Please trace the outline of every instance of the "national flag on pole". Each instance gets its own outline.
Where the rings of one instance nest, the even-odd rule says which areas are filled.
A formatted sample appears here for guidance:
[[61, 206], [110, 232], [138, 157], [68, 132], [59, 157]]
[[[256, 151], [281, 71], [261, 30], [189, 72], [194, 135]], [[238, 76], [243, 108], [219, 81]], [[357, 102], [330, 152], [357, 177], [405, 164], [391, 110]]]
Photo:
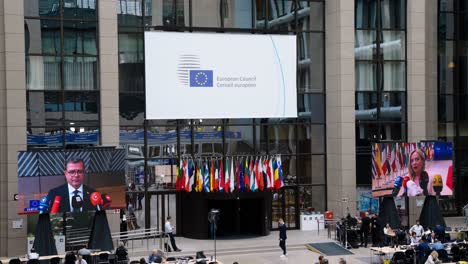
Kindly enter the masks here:
[[188, 185], [188, 188], [185, 189], [189, 192], [191, 192], [194, 184], [195, 183], [196, 167], [193, 161], [194, 160], [190, 160], [190, 165], [189, 169], [190, 173], [189, 172], [190, 178]]
[[224, 170], [223, 163], [224, 163], [223, 160], [220, 160], [219, 163], [219, 190], [220, 192], [224, 192], [225, 180]]
[[214, 186], [215, 178], [214, 180], [215, 174], [214, 176], [215, 172], [214, 169], [215, 171], [214, 161], [212, 160], [210, 160], [210, 192], [213, 192], [214, 190]]
[[390, 154], [391, 152], [390, 162], [392, 170], [392, 172], [396, 172], [396, 160], [395, 145], [393, 144], [389, 144], [390, 146]]
[[244, 165], [242, 159], [239, 162], [239, 187], [240, 187], [239, 191], [242, 192], [245, 190], [244, 181], [245, 180], [244, 177]]
[[225, 164], [224, 171], [225, 169], [224, 178], [225, 176], [224, 185], [224, 191], [228, 193], [230, 192], [230, 183], [229, 166], [229, 160], [227, 159], [225, 160]]
[[276, 159], [272, 159], [273, 168], [274, 180], [274, 185], [276, 190], [280, 189], [281, 187], [280, 179], [279, 178], [279, 174], [278, 165]]
[[255, 169], [254, 163], [255, 163], [253, 158], [251, 157], [249, 165], [250, 179], [250, 188], [252, 191], [256, 191], [258, 189], [258, 185], [257, 185]]
[[203, 174], [204, 178], [203, 182], [204, 184], [204, 191], [206, 192], [210, 192], [210, 172], [209, 165], [208, 161], [205, 161], [204, 164], [204, 172], [203, 170], [204, 176]]
[[180, 159], [179, 164], [176, 168], [176, 190], [181, 190], [182, 173], [182, 159], [181, 161]]
[[265, 184], [265, 188], [269, 190], [272, 186], [270, 180], [270, 179], [267, 173], [267, 158], [264, 158], [262, 162], [262, 171], [264, 179]]
[[244, 171], [244, 179], [245, 191], [250, 191], [250, 179], [249, 162], [248, 157], [246, 157], [245, 160], [243, 169]]
[[203, 165], [201, 161], [198, 161], [197, 164], [197, 174], [196, 190], [197, 192], [201, 192], [203, 189]]
[[231, 157], [230, 170], [230, 183], [229, 187], [231, 193], [232, 192], [235, 190], [235, 178], [234, 171], [233, 160]]
[[277, 157], [277, 163], [279, 176], [280, 182], [280, 187], [281, 189], [284, 185], [284, 177], [282, 167], [282, 162], [280, 157]]
[[264, 180], [262, 170], [262, 166], [261, 159], [257, 159], [255, 163], [255, 170], [256, 178], [259, 190], [262, 191], [264, 190]]
[[215, 166], [215, 178], [214, 178], [215, 180], [214, 185], [213, 187], [215, 191], [219, 191], [219, 161], [217, 160], [214, 162]]

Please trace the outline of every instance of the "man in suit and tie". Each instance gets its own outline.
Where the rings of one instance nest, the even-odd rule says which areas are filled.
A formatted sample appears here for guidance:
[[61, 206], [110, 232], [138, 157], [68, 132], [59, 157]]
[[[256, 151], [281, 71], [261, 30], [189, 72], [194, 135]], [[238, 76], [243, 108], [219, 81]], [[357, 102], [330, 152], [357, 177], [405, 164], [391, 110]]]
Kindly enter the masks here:
[[60, 198], [60, 204], [58, 212], [85, 212], [94, 210], [97, 208], [91, 204], [90, 197], [91, 192], [92, 193], [96, 191], [94, 189], [83, 184], [86, 172], [84, 166], [84, 162], [81, 158], [73, 157], [66, 161], [66, 167], [64, 173], [67, 183], [55, 188], [51, 189], [48, 194], [49, 202], [50, 200], [52, 204], [58, 195]]

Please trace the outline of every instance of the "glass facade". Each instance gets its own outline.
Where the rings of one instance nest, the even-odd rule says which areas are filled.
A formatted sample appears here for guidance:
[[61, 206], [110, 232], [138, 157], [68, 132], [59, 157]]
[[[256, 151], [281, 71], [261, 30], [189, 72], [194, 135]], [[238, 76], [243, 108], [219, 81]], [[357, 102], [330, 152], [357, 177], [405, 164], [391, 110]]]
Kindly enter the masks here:
[[355, 70], [356, 92], [355, 96], [356, 144], [356, 179], [358, 185], [371, 185], [370, 169], [371, 151], [371, 142], [388, 141], [405, 141], [407, 137], [407, 113], [406, 104], [407, 100], [406, 85], [406, 0], [355, 0]]
[[100, 96], [98, 80], [98, 44], [97, 40], [98, 20], [95, 0], [24, 0], [24, 13], [26, 69], [26, 83], [28, 148], [43, 147], [59, 147], [72, 148], [98, 145], [100, 141]]
[[438, 0], [438, 131], [439, 139], [446, 141], [453, 142], [455, 155], [454, 163], [455, 189], [455, 197], [442, 201], [441, 208], [445, 214], [457, 214], [459, 209], [465, 205], [468, 198], [467, 193], [463, 191], [462, 186], [467, 186], [468, 182], [468, 110], [468, 84], [467, 80], [468, 68], [468, 55], [467, 48], [468, 34], [466, 28], [466, 24], [468, 20], [468, 5], [467, 1], [457, 0]]
[[[127, 149], [127, 166], [128, 184], [134, 183], [139, 192], [147, 191], [150, 208], [164, 203], [164, 213], [158, 210], [157, 214], [174, 215], [175, 205], [168, 202], [173, 196], [160, 195], [161, 192], [174, 193], [175, 167], [181, 157], [234, 157], [244, 155], [281, 155], [286, 187], [273, 195], [271, 227], [276, 228], [278, 217], [284, 217], [289, 228], [299, 228], [299, 215], [302, 210], [324, 211], [326, 195], [325, 97], [324, 42], [324, 1], [200, 0], [119, 0], [118, 5], [120, 126], [120, 144]], [[298, 58], [297, 63], [298, 119], [224, 119], [166, 120], [148, 121], [145, 127], [144, 56], [143, 31], [151, 29], [162, 30], [218, 32], [231, 33], [270, 33], [295, 34], [297, 38]], [[211, 133], [217, 135], [209, 140], [198, 137], [202, 133]], [[159, 225], [159, 220], [147, 220], [152, 226]], [[164, 141], [155, 139], [159, 133], [166, 136]], [[145, 163], [148, 167], [146, 182], [143, 171]], [[138, 214], [140, 218], [147, 218], [144, 211]], [[145, 133], [148, 145], [145, 150]], [[232, 137], [233, 131], [240, 137]]]

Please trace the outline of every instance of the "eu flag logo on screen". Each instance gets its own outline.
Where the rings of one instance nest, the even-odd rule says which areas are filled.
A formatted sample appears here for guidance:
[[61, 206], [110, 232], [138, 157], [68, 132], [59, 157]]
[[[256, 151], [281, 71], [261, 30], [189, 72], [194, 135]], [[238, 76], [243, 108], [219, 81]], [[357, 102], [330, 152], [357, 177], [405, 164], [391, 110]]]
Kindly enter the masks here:
[[190, 87], [213, 87], [213, 71], [211, 70], [190, 70]]

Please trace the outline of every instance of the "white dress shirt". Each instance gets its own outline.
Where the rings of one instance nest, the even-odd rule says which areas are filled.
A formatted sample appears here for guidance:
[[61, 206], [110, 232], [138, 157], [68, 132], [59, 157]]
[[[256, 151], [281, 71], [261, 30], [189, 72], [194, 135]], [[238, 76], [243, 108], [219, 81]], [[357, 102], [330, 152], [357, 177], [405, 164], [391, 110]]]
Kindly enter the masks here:
[[423, 229], [422, 225], [414, 225], [410, 228], [409, 233], [412, 234], [410, 233], [415, 232], [417, 237], [421, 237], [422, 236], [424, 232], [424, 227]]
[[171, 221], [166, 221], [165, 226], [165, 232], [167, 233], [171, 233], [173, 232], [173, 228], [170, 222]]
[[[80, 191], [76, 194], [82, 198], [83, 201], [83, 185], [82, 185], [77, 189], [76, 189], [72, 186], [69, 184], [68, 183], [69, 200], [70, 211], [73, 211], [72, 200], [72, 198], [75, 194], [73, 192], [76, 190]], [[82, 208], [79, 210], [81, 211], [84, 209]]]

